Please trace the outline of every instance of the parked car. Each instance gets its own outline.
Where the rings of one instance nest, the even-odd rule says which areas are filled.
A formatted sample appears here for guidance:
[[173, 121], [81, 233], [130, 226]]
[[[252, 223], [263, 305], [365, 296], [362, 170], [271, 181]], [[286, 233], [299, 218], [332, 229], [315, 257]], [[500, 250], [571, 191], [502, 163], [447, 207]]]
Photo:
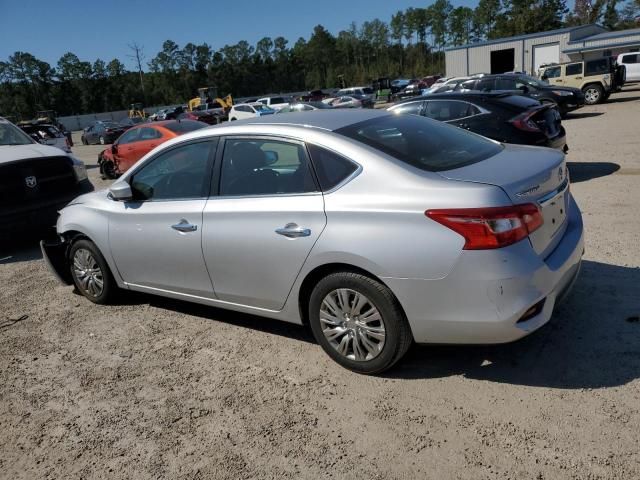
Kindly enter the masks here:
[[165, 143], [112, 184], [109, 190], [85, 195], [61, 211], [57, 224], [58, 240], [41, 243], [45, 259], [59, 281], [74, 285], [89, 300], [100, 305], [112, 301], [119, 287], [309, 325], [318, 343], [338, 364], [360, 373], [375, 374], [389, 368], [403, 356], [412, 343], [503, 343], [523, 338], [546, 323], [578, 275], [583, 249], [583, 226], [579, 209], [570, 191], [564, 154], [554, 150], [502, 144], [418, 115], [394, 115], [384, 111], [299, 112], [284, 125], [273, 117], [256, 118], [239, 129], [232, 125], [196, 131]]
[[516, 74], [503, 74], [501, 75], [485, 75], [471, 79], [457, 85], [454, 91], [470, 90], [483, 91], [504, 91], [519, 92], [522, 94], [535, 99], [543, 103], [555, 105], [563, 118], [569, 112], [581, 108], [585, 102], [585, 97], [581, 90], [576, 88], [551, 85], [528, 75]]
[[310, 102], [320, 102], [324, 99], [330, 96], [329, 94], [320, 89], [316, 89], [308, 92], [307, 94], [302, 95], [297, 98], [299, 102], [309, 103]]
[[563, 151], [567, 151], [566, 140], [566, 133], [556, 108], [548, 104], [544, 105], [537, 101], [523, 96], [500, 93], [468, 93], [435, 94], [421, 99], [410, 99], [391, 106], [388, 110], [397, 114], [404, 113], [415, 114], [451, 124], [503, 143], [552, 147]]
[[579, 88], [584, 94], [586, 104], [591, 105], [606, 101], [612, 93], [621, 89], [625, 82], [625, 66], [616, 65], [615, 60], [608, 57], [603, 57], [597, 59], [559, 64], [543, 65], [539, 71], [540, 78], [555, 87], [559, 86]]
[[186, 120], [197, 121], [205, 123], [209, 125], [217, 125], [223, 121], [223, 115], [213, 111], [208, 110], [204, 110], [200, 111], [195, 110], [193, 111], [184, 111], [175, 117], [178, 120]]
[[40, 123], [22, 123], [17, 126], [39, 143], [56, 147], [70, 154], [71, 150], [68, 138], [66, 135], [53, 125]]
[[162, 143], [186, 133], [209, 126], [205, 123], [191, 120], [169, 120], [167, 121], [160, 121], [133, 127], [126, 132], [111, 146], [100, 153], [98, 157], [98, 162], [102, 178], [116, 178], [125, 172], [146, 154]]
[[352, 95], [344, 95], [337, 97], [328, 99], [323, 102], [327, 104], [334, 108], [373, 108], [374, 102], [370, 97], [354, 94]]
[[94, 190], [88, 178], [85, 165], [71, 154], [56, 147], [38, 143], [29, 135], [0, 116], [0, 243], [17, 238], [24, 232], [30, 231], [51, 232], [57, 216], [57, 211], [78, 195]]
[[392, 81], [391, 82], [391, 92], [392, 94], [397, 92], [401, 90], [407, 86], [411, 83], [411, 79], [403, 79], [399, 78]]
[[626, 70], [626, 82], [640, 82], [640, 53], [636, 52], [631, 53], [626, 53], [618, 55], [617, 59], [617, 63], [624, 66]]
[[128, 129], [132, 127], [143, 123], [147, 123], [149, 120], [146, 119], [141, 117], [127, 117], [120, 121], [120, 125]]
[[340, 89], [335, 95], [336, 97], [349, 96], [366, 99], [371, 102], [371, 104], [375, 103], [376, 98], [376, 92], [371, 87], [365, 86], [361, 86], [357, 87], [352, 87]]
[[289, 106], [292, 101], [291, 97], [284, 97], [281, 96], [277, 97], [266, 97], [258, 99], [257, 102], [262, 104], [274, 110], [278, 110], [285, 107]]
[[454, 77], [447, 80], [441, 84], [434, 84], [431, 88], [427, 89], [422, 93], [426, 95], [437, 93], [443, 93], [456, 90], [457, 87], [466, 81], [473, 77], [467, 76], [462, 77]]
[[86, 127], [81, 135], [81, 140], [84, 145], [100, 144], [104, 145], [113, 143], [127, 128], [118, 123], [110, 121], [97, 121], [88, 127]]
[[310, 111], [324, 109], [329, 109], [334, 108], [328, 104], [321, 101], [316, 101], [314, 102], [302, 102], [293, 104], [287, 107], [283, 108], [276, 112], [277, 114], [296, 112], [306, 111]]
[[277, 111], [259, 102], [253, 102], [255, 103], [237, 104], [232, 107], [229, 113], [229, 120], [232, 121], [274, 114]]
[[426, 83], [420, 82], [416, 82], [418, 83], [413, 83], [407, 86], [399, 92], [392, 94], [391, 99], [393, 101], [397, 101], [402, 99], [407, 98], [413, 97], [421, 95], [424, 89], [428, 88]]

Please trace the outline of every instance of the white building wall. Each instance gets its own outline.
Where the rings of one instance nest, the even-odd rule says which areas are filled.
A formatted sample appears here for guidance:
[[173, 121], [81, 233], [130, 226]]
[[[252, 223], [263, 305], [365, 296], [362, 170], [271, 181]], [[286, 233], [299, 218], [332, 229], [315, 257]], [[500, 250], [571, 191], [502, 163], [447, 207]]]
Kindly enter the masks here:
[[449, 77], [465, 76], [468, 74], [467, 69], [467, 48], [462, 48], [464, 49], [453, 50], [445, 52], [445, 58], [446, 76]]

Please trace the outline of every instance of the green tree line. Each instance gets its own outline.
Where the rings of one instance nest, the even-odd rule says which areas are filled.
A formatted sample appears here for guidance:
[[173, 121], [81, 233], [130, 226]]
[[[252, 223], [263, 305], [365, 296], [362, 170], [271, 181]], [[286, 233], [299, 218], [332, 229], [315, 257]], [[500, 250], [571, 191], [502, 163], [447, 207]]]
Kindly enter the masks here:
[[300, 38], [293, 44], [283, 37], [263, 37], [255, 46], [243, 41], [217, 49], [206, 43], [198, 45], [188, 43], [182, 47], [170, 40], [164, 42], [161, 50], [145, 65], [138, 63], [144, 72], [127, 70], [121, 59], [84, 61], [71, 52], [65, 53], [54, 67], [26, 52], [16, 52], [0, 64], [0, 114], [18, 119], [29, 118], [38, 110], [53, 109], [60, 115], [80, 114], [127, 109], [131, 103], [140, 101], [147, 105], [164, 105], [182, 103], [195, 96], [198, 87], [217, 85], [220, 94], [238, 97], [338, 86], [341, 77], [348, 84], [363, 84], [379, 77], [414, 77], [444, 72], [444, 48], [494, 38], [549, 30], [569, 25], [599, 23], [611, 29], [631, 28], [640, 24], [640, 0], [576, 0], [574, 10], [569, 13], [565, 0], [480, 0], [476, 8], [453, 7], [449, 0], [436, 0], [429, 6], [398, 11], [386, 22], [376, 18], [358, 25], [354, 22], [335, 36], [318, 24], [308, 38]]

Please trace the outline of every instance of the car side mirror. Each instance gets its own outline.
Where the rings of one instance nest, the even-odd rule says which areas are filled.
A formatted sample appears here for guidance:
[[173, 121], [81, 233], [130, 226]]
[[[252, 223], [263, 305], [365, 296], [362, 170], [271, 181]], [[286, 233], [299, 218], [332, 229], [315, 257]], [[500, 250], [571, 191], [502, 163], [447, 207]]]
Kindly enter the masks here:
[[273, 151], [264, 151], [265, 156], [267, 165], [272, 165], [276, 163], [278, 161], [279, 157], [277, 152]]
[[131, 186], [125, 181], [121, 181], [113, 183], [109, 189], [109, 194], [111, 198], [117, 201], [122, 201], [131, 200], [133, 197]]

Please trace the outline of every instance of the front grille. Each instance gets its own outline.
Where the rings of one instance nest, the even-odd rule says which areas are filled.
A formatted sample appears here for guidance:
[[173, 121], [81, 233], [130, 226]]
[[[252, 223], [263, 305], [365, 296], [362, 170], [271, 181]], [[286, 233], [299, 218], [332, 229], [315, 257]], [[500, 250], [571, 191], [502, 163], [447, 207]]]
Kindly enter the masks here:
[[0, 166], [0, 213], [8, 213], [14, 210], [20, 210], [38, 206], [51, 201], [72, 196], [77, 189], [77, 181], [70, 158], [62, 156], [22, 160]]

